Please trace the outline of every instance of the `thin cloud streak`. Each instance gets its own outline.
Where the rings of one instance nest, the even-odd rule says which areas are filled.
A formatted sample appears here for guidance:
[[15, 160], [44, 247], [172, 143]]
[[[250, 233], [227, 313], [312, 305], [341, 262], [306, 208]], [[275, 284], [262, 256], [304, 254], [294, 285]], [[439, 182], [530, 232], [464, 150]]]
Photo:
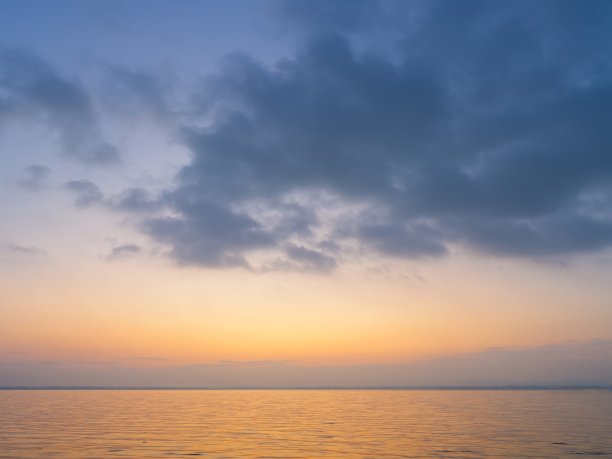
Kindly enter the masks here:
[[119, 159], [119, 152], [117, 148], [103, 139], [96, 110], [89, 92], [78, 80], [61, 74], [48, 62], [34, 54], [22, 49], [14, 49], [0, 48], [0, 90], [2, 94], [0, 101], [0, 130], [10, 123], [41, 124], [54, 130], [59, 136], [61, 152], [68, 157], [85, 164], [102, 165], [117, 163]]

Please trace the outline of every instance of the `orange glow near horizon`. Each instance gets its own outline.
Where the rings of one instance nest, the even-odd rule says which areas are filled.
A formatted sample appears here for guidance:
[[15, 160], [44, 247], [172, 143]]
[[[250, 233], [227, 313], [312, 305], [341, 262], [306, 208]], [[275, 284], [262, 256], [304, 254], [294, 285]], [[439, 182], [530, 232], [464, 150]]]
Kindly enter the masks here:
[[[491, 280], [486, 288], [475, 288], [475, 282], [483, 282], [484, 274], [478, 280], [470, 282], [471, 272], [483, 266], [457, 263], [449, 266], [430, 265], [427, 275], [430, 280], [400, 282], [357, 272], [340, 273], [334, 277], [281, 274], [257, 275], [241, 272], [178, 270], [152, 264], [128, 264], [110, 269], [104, 265], [69, 272], [50, 269], [39, 274], [38, 288], [25, 294], [21, 283], [27, 281], [15, 273], [12, 282], [4, 284], [5, 325], [0, 325], [0, 346], [4, 352], [28, 360], [117, 361], [140, 366], [181, 365], [224, 361], [290, 360], [305, 364], [346, 364], [407, 362], [434, 356], [483, 350], [492, 347], [534, 346], [574, 339], [609, 338], [609, 332], [592, 317], [588, 320], [577, 313], [573, 303], [578, 296], [560, 286], [552, 291], [541, 274], [538, 286], [525, 283], [530, 273], [508, 266], [508, 276], [521, 283], [522, 296], [512, 295], [508, 284]], [[595, 312], [609, 319], [610, 312], [603, 307]], [[590, 298], [597, 307], [598, 291], [593, 291]], [[464, 269], [460, 280], [454, 278], [458, 268]]]

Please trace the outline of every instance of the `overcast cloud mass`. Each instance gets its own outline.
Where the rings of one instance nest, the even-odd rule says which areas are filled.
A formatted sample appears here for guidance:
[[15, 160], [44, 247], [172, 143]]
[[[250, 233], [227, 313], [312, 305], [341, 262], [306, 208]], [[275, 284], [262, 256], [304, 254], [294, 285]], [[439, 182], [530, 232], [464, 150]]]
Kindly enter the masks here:
[[[367, 24], [365, 8], [373, 8], [372, 2], [320, 4], [321, 14], [332, 20], [326, 9], [342, 8], [336, 23], [322, 29], [319, 19], [302, 13], [299, 3], [286, 5], [287, 18], [305, 29], [306, 38], [295, 54], [270, 68], [245, 55], [230, 55], [217, 75], [207, 78], [198, 108], [207, 125], [184, 125], [182, 135], [193, 156], [177, 177], [177, 185], [162, 197], [175, 215], [145, 220], [145, 231], [172, 247], [171, 253], [180, 263], [210, 265], [246, 264], [245, 256], [252, 250], [273, 247], [293, 258], [286, 247], [289, 240], [321, 256], [334, 256], [320, 247], [329, 239], [340, 245], [352, 241], [371, 250], [398, 257], [443, 256], [451, 243], [499, 255], [535, 257], [599, 250], [612, 242], [612, 226], [608, 209], [612, 160], [608, 121], [612, 114], [609, 5], [591, 1], [589, 10], [573, 2], [554, 4], [475, 2], [428, 5], [404, 4], [417, 18], [405, 37], [400, 23], [388, 37], [394, 44], [386, 54], [376, 49], [359, 50], [347, 29], [387, 27], [386, 20]], [[320, 219], [320, 194], [338, 199], [340, 211], [332, 218]], [[360, 205], [357, 213], [343, 214], [342, 207]], [[265, 212], [275, 212], [278, 221], [270, 225]], [[389, 11], [380, 11], [378, 18], [401, 6], [393, 3]]]
[[[564, 256], [600, 250], [612, 244], [612, 140], [608, 124], [612, 118], [611, 35], [612, 5], [607, 1], [567, 2], [467, 2], [307, 2], [276, 2], [268, 4], [281, 28], [299, 37], [292, 53], [269, 64], [244, 52], [229, 53], [214, 71], [181, 88], [184, 97], [175, 99], [156, 73], [111, 69], [115, 84], [100, 95], [28, 50], [3, 49], [0, 55], [0, 128], [12, 123], [44, 123], [54, 132], [65, 156], [94, 167], [119, 161], [120, 151], [104, 139], [94, 100], [112, 100], [113, 111], [137, 106], [189, 152], [188, 160], [165, 189], [152, 191], [133, 186], [116, 196], [105, 197], [95, 183], [78, 177], [65, 184], [80, 208], [104, 201], [110, 209], [133, 215], [137, 226], [181, 265], [329, 271], [361, 251], [399, 258], [444, 257], [454, 247], [500, 256], [535, 258]], [[36, 189], [49, 173], [45, 166], [31, 166], [21, 184]]]

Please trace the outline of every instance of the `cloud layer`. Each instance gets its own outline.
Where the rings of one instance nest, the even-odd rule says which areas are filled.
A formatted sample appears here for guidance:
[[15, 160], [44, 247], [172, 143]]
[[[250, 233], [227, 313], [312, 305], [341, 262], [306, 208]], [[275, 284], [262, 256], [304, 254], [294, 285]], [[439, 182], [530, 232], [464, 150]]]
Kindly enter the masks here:
[[[546, 257], [600, 250], [612, 244], [612, 221], [609, 210], [612, 169], [612, 141], [607, 124], [612, 117], [610, 6], [605, 2], [589, 1], [579, 7], [574, 3], [441, 2], [428, 5], [391, 3], [364, 18], [362, 9], [373, 5], [341, 1], [336, 7], [352, 14], [329, 14], [324, 28], [313, 16], [319, 8], [299, 8], [297, 3], [286, 3], [285, 16], [305, 32], [301, 47], [290, 57], [269, 67], [244, 54], [229, 55], [218, 73], [207, 78], [195, 108], [197, 116], [182, 127], [182, 140], [193, 156], [176, 178], [176, 186], [161, 195], [167, 214], [144, 220], [143, 229], [155, 239], [170, 246], [170, 253], [179, 263], [210, 266], [250, 266], [249, 255], [267, 250], [280, 254], [275, 266], [289, 266], [295, 261], [313, 269], [329, 270], [337, 264], [338, 247], [359, 247], [388, 256], [411, 258], [444, 256], [454, 244], [501, 256]], [[389, 40], [386, 46], [370, 46], [366, 38], [377, 31]], [[414, 17], [407, 29], [388, 13], [403, 10], [396, 18]]]
[[[109, 199], [88, 179], [67, 182], [81, 208], [99, 202], [134, 216], [141, 230], [163, 245], [178, 264], [214, 267], [238, 266], [264, 270], [329, 271], [360, 252], [404, 259], [444, 256], [456, 247], [501, 256], [536, 258], [566, 256], [605, 249], [612, 244], [612, 138], [607, 127], [612, 116], [612, 6], [607, 1], [505, 2], [468, 0], [435, 2], [403, 1], [280, 2], [276, 18], [299, 39], [293, 54], [270, 65], [244, 53], [229, 54], [215, 74], [206, 76], [196, 88], [182, 87], [183, 102], [168, 96], [156, 75], [115, 67], [110, 70], [116, 84], [104, 95], [116, 111], [140, 112], [168, 131], [191, 155], [170, 186], [153, 194], [137, 186]], [[57, 131], [67, 154], [89, 164], [116, 160], [116, 149], [101, 140], [91, 97], [78, 80], [61, 75], [47, 63], [24, 53], [3, 51], [0, 55], [0, 120], [39, 117]], [[31, 170], [29, 183], [44, 178], [44, 171]]]

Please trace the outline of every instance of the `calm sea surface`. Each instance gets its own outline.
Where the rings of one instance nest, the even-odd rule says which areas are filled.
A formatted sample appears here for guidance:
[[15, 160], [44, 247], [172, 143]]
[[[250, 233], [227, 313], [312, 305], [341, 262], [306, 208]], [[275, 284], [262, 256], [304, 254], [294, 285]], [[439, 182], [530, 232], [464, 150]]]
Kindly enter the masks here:
[[612, 391], [282, 391], [0, 391], [0, 458], [117, 458], [121, 457], [294, 458], [342, 457], [347, 458], [530, 458], [612, 456]]

